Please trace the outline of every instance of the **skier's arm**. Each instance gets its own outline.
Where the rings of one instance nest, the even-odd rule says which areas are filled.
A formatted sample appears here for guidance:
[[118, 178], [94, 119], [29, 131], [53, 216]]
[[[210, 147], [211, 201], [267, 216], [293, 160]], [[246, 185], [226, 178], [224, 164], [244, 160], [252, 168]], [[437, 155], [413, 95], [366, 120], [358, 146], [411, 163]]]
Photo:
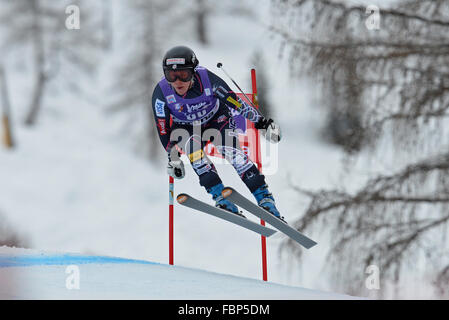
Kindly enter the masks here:
[[162, 144], [165, 150], [169, 152], [171, 148], [170, 135], [171, 131], [170, 126], [170, 114], [165, 98], [162, 93], [162, 91], [158, 84], [153, 92], [152, 99], [152, 108], [154, 116], [156, 126], [159, 137]]
[[255, 129], [262, 129], [265, 136], [269, 141], [277, 143], [281, 138], [281, 134], [279, 126], [272, 121], [274, 120], [265, 118], [258, 110], [237, 96], [222, 79], [210, 71], [208, 71], [209, 78], [211, 82], [215, 96], [223, 103], [227, 106], [236, 110], [244, 117], [255, 124]]
[[[171, 129], [170, 124], [170, 113], [166, 103], [166, 101], [159, 86], [156, 86], [152, 98], [152, 108], [156, 125], [157, 131], [161, 142], [167, 153], [168, 159], [167, 169], [167, 173], [171, 176], [176, 179], [182, 179], [185, 175], [185, 171], [184, 166], [182, 161], [179, 157], [179, 153], [174, 149], [176, 142], [170, 140]], [[174, 152], [172, 155], [172, 148]]]
[[262, 114], [255, 108], [236, 95], [230, 88], [225, 81], [215, 74], [208, 70], [208, 74], [214, 91], [215, 96], [220, 100], [220, 102], [231, 108], [236, 110], [244, 117], [253, 123], [257, 123], [264, 118]]

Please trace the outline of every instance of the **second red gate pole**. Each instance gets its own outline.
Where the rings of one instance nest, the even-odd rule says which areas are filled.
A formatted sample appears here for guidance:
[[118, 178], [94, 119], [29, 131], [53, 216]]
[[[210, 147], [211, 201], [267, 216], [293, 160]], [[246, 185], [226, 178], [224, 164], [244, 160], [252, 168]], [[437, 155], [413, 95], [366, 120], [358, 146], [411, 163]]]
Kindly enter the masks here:
[[174, 264], [174, 178], [170, 176], [169, 177], [169, 264], [172, 265]]
[[[262, 272], [263, 280], [267, 282], [267, 254], [266, 237], [262, 236], [261, 237], [262, 263]], [[256, 132], [255, 136], [256, 152], [256, 165], [262, 174], [262, 163], [260, 145], [260, 138], [258, 133]], [[258, 108], [257, 92], [256, 73], [255, 69], [251, 69], [252, 89], [253, 104]], [[261, 225], [265, 226], [265, 221], [261, 219]]]

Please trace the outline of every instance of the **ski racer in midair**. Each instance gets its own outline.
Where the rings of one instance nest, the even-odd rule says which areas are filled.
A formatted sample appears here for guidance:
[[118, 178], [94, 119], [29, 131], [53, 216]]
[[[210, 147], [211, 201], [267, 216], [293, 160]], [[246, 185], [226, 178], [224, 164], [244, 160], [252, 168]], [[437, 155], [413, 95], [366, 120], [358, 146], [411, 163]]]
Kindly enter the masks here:
[[[283, 220], [276, 206], [273, 196], [269, 191], [264, 176], [259, 171], [257, 167], [240, 148], [236, 126], [230, 108], [237, 110], [242, 116], [254, 123], [256, 128], [262, 131], [268, 140], [275, 143], [279, 142], [281, 137], [279, 128], [271, 119], [267, 119], [256, 109], [238, 97], [221, 78], [205, 68], [198, 65], [198, 60], [195, 54], [190, 48], [183, 46], [176, 46], [166, 52], [162, 63], [164, 76], [154, 89], [152, 97], [152, 107], [160, 140], [168, 155], [167, 173], [175, 179], [182, 179], [185, 175], [185, 170], [183, 162], [180, 158], [180, 151], [185, 153], [199, 178], [199, 182], [213, 198], [216, 206], [239, 215], [239, 209], [231, 202], [223, 197], [221, 193], [224, 186], [213, 163], [205, 154], [203, 150], [207, 143], [211, 142], [227, 161], [231, 163], [260, 206], [275, 216]], [[205, 135], [211, 132], [219, 132], [219, 134], [213, 134]]]

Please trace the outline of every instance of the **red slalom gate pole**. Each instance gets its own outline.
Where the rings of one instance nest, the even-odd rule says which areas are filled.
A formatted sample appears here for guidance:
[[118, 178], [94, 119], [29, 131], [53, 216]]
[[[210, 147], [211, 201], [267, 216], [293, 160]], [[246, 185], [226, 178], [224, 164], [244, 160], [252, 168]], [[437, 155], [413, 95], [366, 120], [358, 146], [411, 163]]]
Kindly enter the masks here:
[[174, 264], [174, 178], [170, 176], [169, 177], [169, 264], [172, 265]]
[[[267, 281], [267, 258], [266, 237], [261, 235], [262, 264], [263, 281]], [[260, 139], [259, 134], [255, 134], [256, 152], [256, 165], [262, 174], [262, 163], [260, 145]], [[255, 69], [251, 69], [252, 88], [252, 92], [253, 104], [258, 108], [257, 92], [256, 73]], [[261, 219], [261, 225], [265, 226], [265, 221]]]

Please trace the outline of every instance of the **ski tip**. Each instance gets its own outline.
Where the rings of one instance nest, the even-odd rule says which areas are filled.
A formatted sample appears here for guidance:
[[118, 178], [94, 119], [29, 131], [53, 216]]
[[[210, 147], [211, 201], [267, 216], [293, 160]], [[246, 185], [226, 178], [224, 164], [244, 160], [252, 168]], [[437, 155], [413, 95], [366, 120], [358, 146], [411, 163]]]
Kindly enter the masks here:
[[306, 249], [309, 249], [317, 245], [317, 243], [313, 241], [313, 242], [306, 247]]
[[184, 194], [179, 194], [177, 197], [177, 202], [180, 204], [184, 203], [188, 198], [188, 195]]
[[232, 188], [227, 187], [223, 189], [222, 191], [222, 195], [225, 199], [226, 198], [231, 195], [233, 191]]

